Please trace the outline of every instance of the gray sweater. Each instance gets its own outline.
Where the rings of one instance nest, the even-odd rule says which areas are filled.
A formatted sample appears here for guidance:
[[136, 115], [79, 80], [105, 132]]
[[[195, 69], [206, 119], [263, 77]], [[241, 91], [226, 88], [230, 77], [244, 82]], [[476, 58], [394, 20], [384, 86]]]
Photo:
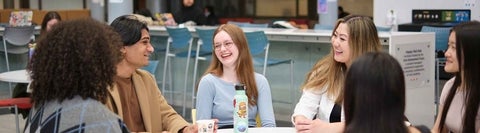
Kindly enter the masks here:
[[98, 101], [91, 99], [87, 98], [85, 100], [78, 96], [74, 97], [74, 98], [65, 100], [60, 103], [56, 101], [48, 102], [42, 106], [38, 108], [33, 108], [28, 116], [26, 125], [25, 132], [43, 132], [47, 133], [60, 132], [93, 132], [112, 133], [129, 132], [126, 126], [120, 118], [116, 115], [106, 108], [107, 107]]

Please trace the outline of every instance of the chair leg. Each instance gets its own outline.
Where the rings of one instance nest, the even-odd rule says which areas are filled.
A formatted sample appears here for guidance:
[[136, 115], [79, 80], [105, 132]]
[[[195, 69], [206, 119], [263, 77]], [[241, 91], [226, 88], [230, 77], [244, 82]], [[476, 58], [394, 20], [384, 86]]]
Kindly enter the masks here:
[[293, 111], [294, 110], [295, 102], [296, 91], [294, 89], [294, 82], [293, 78], [294, 74], [294, 68], [293, 70], [294, 64], [293, 65], [294, 61], [292, 60], [290, 60], [290, 88], [291, 94], [292, 94], [290, 98], [291, 98], [291, 111]]
[[195, 108], [195, 102], [196, 98], [195, 95], [196, 79], [197, 73], [198, 61], [198, 57], [196, 57], [194, 67], [193, 77], [192, 82], [193, 82], [192, 85], [192, 92], [191, 96], [192, 100], [192, 108]]
[[169, 102], [172, 104], [174, 97], [174, 88], [173, 81], [172, 66], [172, 60], [169, 60], [168, 65], [168, 72], [169, 76], [168, 85], [169, 90], [168, 91], [170, 96], [169, 97]]
[[14, 105], [15, 114], [14, 117], [15, 115], [16, 128], [16, 132], [19, 133], [20, 133], [20, 130], [19, 125], [19, 123], [20, 125], [18, 116], [19, 112], [18, 114], [18, 109], [17, 105]]
[[191, 56], [192, 42], [190, 42], [188, 50], [186, 65], [185, 69], [184, 82], [183, 100], [182, 112], [182, 116], [185, 117], [186, 111], [186, 104], [187, 90], [188, 86], [187, 84], [188, 80], [189, 66]]
[[169, 56], [168, 58], [169, 48], [169, 44], [167, 44], [167, 47], [165, 52], [164, 63], [163, 71], [162, 76], [162, 93], [165, 94], [166, 92], [166, 87], [165, 89], [166, 85], [165, 85], [166, 83], [166, 76], [168, 64], [167, 65], [168, 61]]
[[[3, 39], [4, 51], [6, 63], [7, 72], [10, 71], [9, 59], [8, 54], [6, 43], [7, 43], [5, 39]], [[12, 86], [10, 82], [8, 83], [9, 85], [9, 93], [10, 95], [8, 96], [13, 97], [13, 95]]]

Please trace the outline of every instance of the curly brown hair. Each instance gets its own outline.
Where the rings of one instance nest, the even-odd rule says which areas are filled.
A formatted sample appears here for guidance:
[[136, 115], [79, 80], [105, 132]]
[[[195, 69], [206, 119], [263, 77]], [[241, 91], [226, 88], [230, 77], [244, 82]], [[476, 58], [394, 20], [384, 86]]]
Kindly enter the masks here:
[[28, 69], [31, 75], [32, 101], [36, 107], [40, 106], [48, 102], [56, 100], [60, 102], [64, 100], [73, 98], [75, 96], [80, 96], [85, 99], [91, 98], [105, 103], [108, 92], [107, 87], [112, 85], [114, 75], [116, 75], [116, 65], [120, 60], [121, 54], [119, 50], [123, 44], [118, 34], [109, 26], [91, 19], [78, 19], [76, 20], [60, 22], [48, 33], [40, 38], [32, 58], [28, 65]]

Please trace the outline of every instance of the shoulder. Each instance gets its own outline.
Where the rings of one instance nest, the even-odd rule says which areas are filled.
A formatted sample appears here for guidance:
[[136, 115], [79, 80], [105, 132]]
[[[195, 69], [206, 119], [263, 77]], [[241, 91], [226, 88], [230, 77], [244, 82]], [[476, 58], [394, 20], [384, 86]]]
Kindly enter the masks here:
[[142, 69], [136, 69], [136, 70], [133, 74], [132, 78], [136, 79], [140, 78], [145, 81], [146, 79], [146, 81], [151, 80], [153, 81], [154, 79], [153, 75], [147, 71]]
[[455, 77], [454, 77], [450, 79], [444, 84], [441, 94], [441, 98], [446, 97], [448, 94], [450, 90], [454, 83], [455, 79]]
[[328, 85], [324, 85], [326, 86], [319, 86], [316, 88], [304, 88], [303, 90], [304, 94], [306, 92], [318, 95], [325, 94], [327, 91]]
[[219, 80], [217, 79], [219, 78], [212, 74], [207, 74], [203, 76], [200, 80], [200, 82], [211, 82]]
[[254, 75], [254, 79], [255, 77], [256, 82], [267, 82], [267, 80], [265, 76], [261, 74], [255, 72]]

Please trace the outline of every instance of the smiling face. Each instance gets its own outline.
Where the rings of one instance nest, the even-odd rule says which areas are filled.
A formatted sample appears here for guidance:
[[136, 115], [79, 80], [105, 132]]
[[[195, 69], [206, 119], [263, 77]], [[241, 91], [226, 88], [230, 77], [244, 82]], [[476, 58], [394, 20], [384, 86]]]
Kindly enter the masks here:
[[239, 55], [239, 52], [237, 47], [233, 41], [231, 37], [228, 33], [224, 31], [220, 31], [219, 33], [215, 35], [214, 40], [214, 46], [215, 54], [218, 59], [223, 65], [225, 67], [232, 67], [234, 68]]
[[145, 66], [149, 64], [149, 58], [150, 54], [154, 51], [153, 47], [150, 42], [150, 38], [149, 33], [146, 29], [142, 29], [141, 34], [142, 34], [140, 40], [134, 44], [130, 46], [124, 46], [123, 50], [122, 51], [124, 55], [124, 60], [130, 65], [136, 68], [140, 68]]
[[343, 63], [349, 63], [350, 61], [351, 56], [351, 52], [349, 44], [349, 33], [347, 24], [343, 23], [340, 23], [332, 36], [331, 41], [334, 54], [334, 57], [335, 61]]
[[446, 60], [447, 58], [446, 63], [444, 69], [447, 72], [452, 73], [459, 72], [459, 68], [457, 55], [456, 42], [456, 33], [453, 31], [452, 31], [449, 37], [448, 46], [448, 48], [445, 54]]

